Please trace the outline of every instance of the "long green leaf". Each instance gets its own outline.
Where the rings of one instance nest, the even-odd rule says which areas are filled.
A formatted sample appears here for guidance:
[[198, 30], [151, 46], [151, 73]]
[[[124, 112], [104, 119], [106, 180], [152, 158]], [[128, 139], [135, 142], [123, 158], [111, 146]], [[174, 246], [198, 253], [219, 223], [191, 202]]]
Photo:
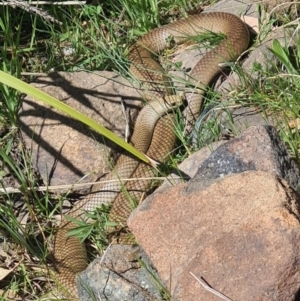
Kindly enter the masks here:
[[149, 164], [150, 162], [148, 158], [142, 153], [137, 150], [131, 145], [127, 143], [122, 139], [104, 127], [100, 125], [92, 119], [77, 111], [71, 107], [58, 100], [42, 91], [4, 72], [0, 70], [0, 82], [17, 90], [21, 92], [29, 95], [36, 99], [40, 100], [47, 104], [76, 119], [87, 125], [94, 130], [123, 148], [129, 152], [133, 155], [145, 162]]
[[290, 74], [298, 74], [297, 70], [294, 68], [292, 64], [290, 59], [290, 55], [287, 50], [283, 48], [277, 39], [274, 39], [273, 42], [273, 49], [271, 49], [271, 52], [276, 56], [287, 69]]

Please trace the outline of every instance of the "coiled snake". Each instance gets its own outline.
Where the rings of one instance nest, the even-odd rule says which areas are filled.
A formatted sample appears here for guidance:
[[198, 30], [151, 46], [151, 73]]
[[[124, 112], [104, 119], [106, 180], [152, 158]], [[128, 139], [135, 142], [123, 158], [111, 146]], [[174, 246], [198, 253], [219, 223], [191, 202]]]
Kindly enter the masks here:
[[[135, 125], [131, 143], [137, 148], [158, 162], [165, 162], [168, 158], [169, 153], [173, 150], [176, 139], [174, 128], [174, 117], [172, 113], [163, 113], [171, 110], [177, 103], [171, 99], [170, 104], [155, 100], [164, 98], [167, 94], [172, 94], [168, 79], [164, 74], [162, 68], [153, 58], [153, 54], [157, 54], [168, 46], [167, 40], [171, 37], [175, 42], [180, 43], [192, 36], [209, 31], [217, 33], [223, 33], [225, 37], [220, 44], [202, 58], [192, 70], [189, 82], [195, 87], [192, 93], [186, 94], [187, 106], [184, 111], [184, 115], [188, 122], [192, 123], [198, 115], [202, 104], [204, 89], [220, 70], [218, 63], [235, 60], [241, 53], [247, 49], [249, 42], [249, 33], [247, 27], [239, 18], [232, 14], [215, 12], [194, 15], [165, 26], [157, 28], [143, 36], [130, 48], [129, 59], [131, 63], [130, 72], [140, 80], [144, 88], [144, 97], [149, 103], [141, 112]], [[110, 220], [126, 225], [126, 221], [132, 209], [132, 202], [128, 200], [141, 200], [151, 184], [151, 180], [140, 180], [94, 186], [91, 193], [74, 207], [68, 215], [74, 218], [83, 218], [86, 211], [92, 211], [103, 203], [114, 202], [110, 215]], [[64, 217], [55, 237], [54, 246], [54, 254], [57, 277], [62, 287], [66, 289], [72, 299], [78, 299], [75, 278], [76, 274], [84, 270], [87, 266], [87, 256], [85, 246], [75, 236], [67, 236], [68, 231], [77, 226], [69, 220]], [[156, 171], [148, 166], [127, 155], [121, 155], [114, 169], [109, 175], [109, 179], [140, 178], [150, 178], [155, 175]], [[153, 117], [153, 121], [148, 121], [148, 115]], [[123, 193], [124, 186], [127, 193]]]

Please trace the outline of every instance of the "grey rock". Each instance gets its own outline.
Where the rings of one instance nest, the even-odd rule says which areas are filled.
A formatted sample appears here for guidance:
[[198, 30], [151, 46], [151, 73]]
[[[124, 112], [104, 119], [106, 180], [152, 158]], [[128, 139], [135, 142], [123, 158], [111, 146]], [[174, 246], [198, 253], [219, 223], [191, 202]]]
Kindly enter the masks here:
[[[117, 300], [132, 301], [146, 301], [161, 300], [159, 289], [155, 284], [159, 277], [153, 268], [144, 252], [138, 246], [117, 245], [113, 245], [108, 248], [103, 256], [94, 260], [88, 267], [77, 279], [77, 284], [79, 295], [82, 301], [102, 300], [117, 301]], [[141, 268], [139, 260], [144, 263]], [[150, 275], [154, 275], [155, 279]]]

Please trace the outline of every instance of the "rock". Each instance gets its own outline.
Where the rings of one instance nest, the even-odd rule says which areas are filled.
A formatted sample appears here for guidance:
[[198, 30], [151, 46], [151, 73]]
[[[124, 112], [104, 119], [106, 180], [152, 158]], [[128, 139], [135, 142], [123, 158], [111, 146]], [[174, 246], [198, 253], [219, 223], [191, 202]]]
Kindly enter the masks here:
[[[112, 301], [148, 301], [161, 300], [159, 290], [155, 283], [155, 279], [151, 276], [151, 272], [159, 280], [158, 276], [150, 265], [144, 253], [137, 247], [121, 245], [111, 245], [106, 251], [102, 258], [98, 258], [91, 263], [86, 270], [77, 277], [77, 286], [81, 300], [86, 301], [98, 300], [101, 301], [107, 300]], [[141, 268], [138, 260], [140, 257], [149, 270], [144, 267]]]
[[250, 0], [240, 0], [242, 1], [236, 0], [222, 0], [207, 8], [207, 11], [221, 11], [229, 13], [233, 13], [239, 15], [245, 15], [257, 17], [258, 16], [257, 9], [257, 5], [256, 1]]
[[228, 174], [239, 173], [249, 170], [260, 170], [275, 173], [281, 178], [285, 179], [294, 190], [300, 192], [300, 174], [299, 169], [294, 161], [290, 159], [289, 155], [275, 128], [268, 126], [253, 126], [248, 129], [238, 138], [228, 141], [221, 141], [212, 144], [191, 155], [180, 164], [177, 171], [173, 173], [168, 178], [156, 191], [161, 191], [177, 183], [184, 182], [181, 178], [185, 177], [186, 179], [193, 178], [190, 182], [189, 189], [193, 189], [195, 183], [197, 191], [199, 185], [207, 185], [205, 183], [217, 178], [222, 177]]
[[275, 174], [259, 171], [248, 171], [238, 174], [229, 175], [211, 181], [205, 189], [200, 184], [198, 191], [189, 189], [189, 184], [182, 184], [172, 188], [163, 194], [157, 193], [148, 198], [131, 216], [128, 222], [130, 228], [158, 271], [163, 283], [171, 290], [172, 300], [189, 301], [197, 300], [216, 301], [220, 299], [204, 290], [190, 274], [192, 271], [197, 277], [202, 277], [215, 289], [221, 292], [233, 300], [261, 300], [293, 300], [299, 288], [300, 275], [299, 258], [299, 240], [300, 236], [299, 225], [299, 198], [287, 185], [285, 181], [277, 178]]
[[[22, 108], [19, 115], [22, 133], [27, 147], [31, 149], [33, 163], [42, 175], [44, 182], [51, 185], [72, 184], [79, 182], [92, 182], [101, 174], [108, 171], [110, 166], [109, 159], [110, 148], [116, 148], [116, 146], [99, 134], [92, 131], [86, 126], [70, 117], [68, 117], [48, 106], [27, 96], [22, 102]], [[66, 104], [97, 121], [120, 136], [124, 135], [126, 121], [120, 103], [122, 98], [133, 114], [140, 105], [138, 89], [134, 88], [128, 81], [112, 72], [76, 72], [72, 73], [61, 72], [52, 74], [46, 77], [37, 77], [32, 85], [60, 100]]]
[[271, 13], [276, 16], [280, 21], [284, 20], [284, 18], [293, 19], [298, 18], [299, 4], [299, 2], [294, 0], [264, 0], [263, 3], [269, 13]]
[[[269, 126], [256, 126], [248, 129], [241, 137], [221, 144], [206, 158], [209, 149], [204, 150], [205, 155], [195, 164], [194, 156], [187, 159], [188, 170], [181, 168], [182, 173], [190, 173], [192, 162], [196, 165], [201, 164], [193, 178], [189, 183], [159, 190], [145, 200], [131, 215], [128, 221], [129, 228], [153, 263], [165, 285], [170, 284], [173, 300], [217, 300], [215, 296], [206, 293], [188, 272], [204, 277], [212, 286], [234, 300], [292, 300], [289, 296], [295, 296], [297, 289], [297, 283], [300, 279], [300, 270], [296, 263], [300, 254], [297, 240], [299, 236], [299, 196], [289, 187], [288, 183], [299, 191], [299, 170], [288, 154], [275, 129]], [[292, 287], [281, 292], [278, 287]]]
[[198, 170], [199, 166], [201, 166], [204, 161], [208, 159], [211, 154], [221, 145], [228, 141], [219, 141], [211, 144], [203, 148], [199, 151], [192, 154], [181, 163], [178, 166], [156, 190], [156, 192], [161, 191], [175, 185], [179, 183], [187, 182], [188, 181], [195, 176]]
[[242, 15], [246, 10], [247, 15], [251, 15], [253, 11], [257, 11], [257, 5], [260, 5], [261, 8], [269, 13], [271, 13], [277, 17], [283, 17], [285, 13], [291, 14], [292, 12], [292, 17], [298, 17], [296, 14], [299, 7], [299, 3], [294, 0], [263, 0], [258, 2], [257, 0], [243, 0], [239, 1], [233, 0], [223, 0], [218, 2], [210, 8], [213, 11], [221, 11], [232, 12], [232, 10], [239, 9]]
[[212, 180], [217, 178], [226, 176], [227, 174], [240, 173], [249, 170], [259, 170], [274, 173], [279, 177], [286, 180], [293, 189], [300, 192], [300, 172], [295, 162], [290, 158], [286, 148], [280, 138], [276, 129], [270, 126], [253, 126], [244, 132], [240, 137], [221, 145], [211, 154], [209, 158], [202, 163], [193, 179], [190, 181], [188, 189], [193, 189], [198, 190], [200, 185], [204, 187]]

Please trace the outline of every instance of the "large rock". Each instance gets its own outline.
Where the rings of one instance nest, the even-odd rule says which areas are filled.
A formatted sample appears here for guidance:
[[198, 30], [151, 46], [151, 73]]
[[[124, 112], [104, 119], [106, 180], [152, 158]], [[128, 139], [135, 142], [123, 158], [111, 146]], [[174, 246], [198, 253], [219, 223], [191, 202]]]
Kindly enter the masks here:
[[[296, 263], [300, 255], [298, 239], [299, 235], [299, 197], [287, 183], [299, 191], [299, 170], [288, 154], [275, 129], [269, 126], [256, 126], [250, 128], [240, 137], [217, 146], [209, 155], [209, 148], [199, 151], [199, 156], [193, 155], [180, 168], [180, 172], [190, 175], [192, 179], [189, 183], [167, 188], [170, 184], [147, 198], [130, 216], [128, 223], [131, 230], [157, 270], [165, 285], [170, 288], [174, 300], [217, 300], [216, 297], [203, 290], [191, 276], [189, 272], [204, 278], [215, 288], [234, 300], [292, 300], [296, 293], [300, 279], [300, 270]], [[290, 287], [281, 291], [280, 287]], [[199, 166], [198, 171], [194, 166]]]
[[298, 196], [287, 186], [286, 182], [267, 172], [250, 171], [232, 175], [213, 180], [205, 190], [201, 184], [198, 191], [188, 192], [188, 185], [182, 184], [173, 188], [164, 194], [156, 193], [136, 210], [129, 220], [129, 226], [139, 242], [152, 261], [164, 283], [171, 290], [172, 300], [189, 301], [197, 300], [216, 301], [220, 299], [203, 289], [190, 273], [203, 278], [214, 288], [234, 300], [268, 301], [273, 300], [293, 300], [299, 288], [300, 276], [300, 268], [298, 264], [300, 257], [299, 243], [300, 233]]

